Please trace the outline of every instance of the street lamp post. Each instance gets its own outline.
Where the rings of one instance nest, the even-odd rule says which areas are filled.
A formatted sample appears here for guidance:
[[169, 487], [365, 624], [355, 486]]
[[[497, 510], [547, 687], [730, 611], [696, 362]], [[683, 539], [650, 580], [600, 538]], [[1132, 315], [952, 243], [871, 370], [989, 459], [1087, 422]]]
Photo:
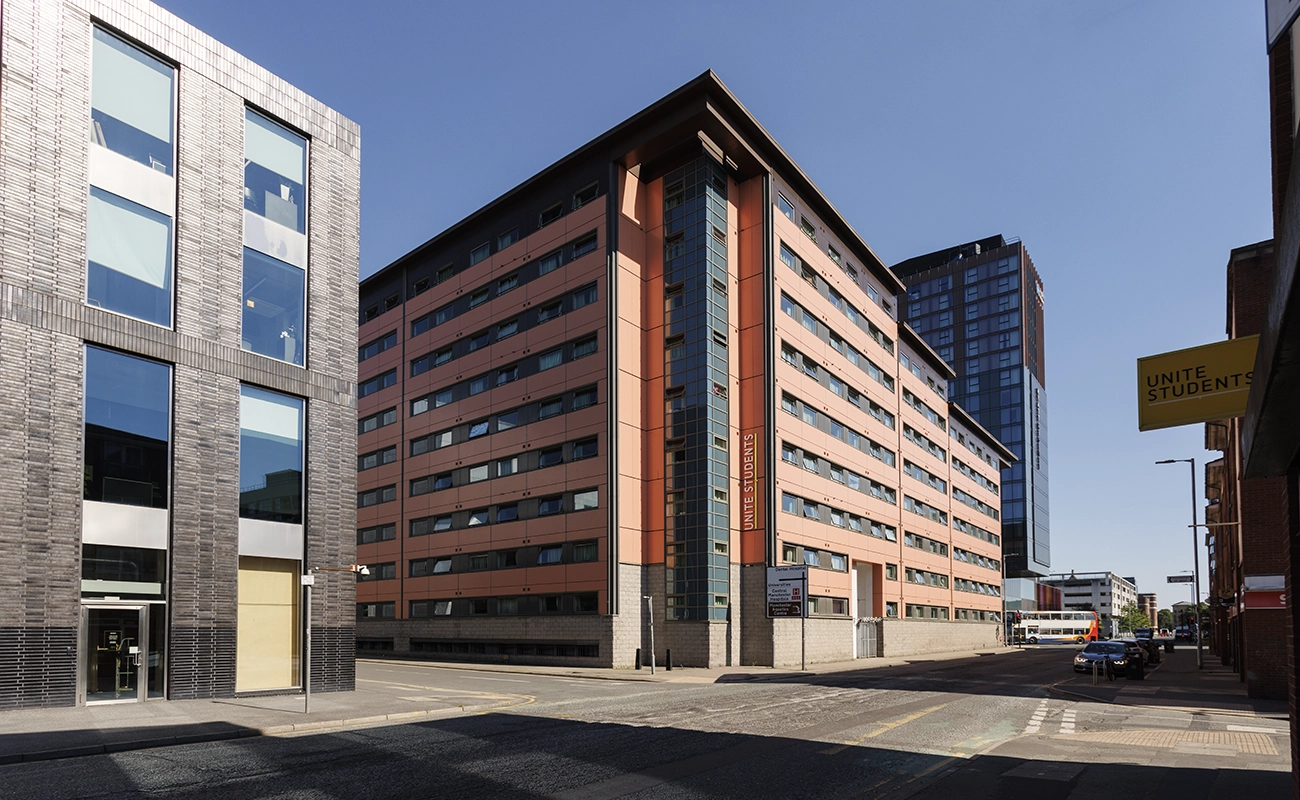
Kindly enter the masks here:
[[1195, 458], [1187, 459], [1170, 459], [1154, 462], [1158, 464], [1188, 463], [1190, 467], [1191, 481], [1191, 498], [1192, 520], [1191, 528], [1193, 545], [1194, 571], [1193, 609], [1197, 623], [1197, 661], [1198, 669], [1203, 669], [1203, 638], [1200, 624], [1199, 601], [1199, 552], [1197, 540], [1196, 483]]
[[305, 598], [304, 621], [305, 626], [304, 649], [304, 715], [310, 712], [310, 676], [311, 654], [311, 612], [312, 590], [315, 580], [315, 572], [344, 572], [362, 575], [370, 575], [367, 565], [352, 564], [347, 567], [311, 567], [301, 578], [301, 583], [305, 590]]

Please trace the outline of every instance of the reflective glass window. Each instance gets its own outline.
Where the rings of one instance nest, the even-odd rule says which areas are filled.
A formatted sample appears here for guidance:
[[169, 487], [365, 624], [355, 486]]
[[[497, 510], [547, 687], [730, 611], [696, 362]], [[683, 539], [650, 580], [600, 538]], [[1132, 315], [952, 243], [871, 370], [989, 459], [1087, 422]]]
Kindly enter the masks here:
[[89, 304], [163, 326], [171, 325], [172, 263], [172, 221], [169, 217], [100, 189], [91, 186], [89, 194], [87, 225], [87, 300]]
[[304, 362], [305, 340], [305, 274], [303, 270], [246, 247], [244, 251], [242, 349], [301, 366]]
[[168, 507], [171, 368], [167, 365], [93, 347], [86, 348], [85, 408], [84, 495], [86, 500], [159, 508]]
[[165, 174], [173, 174], [174, 87], [175, 69], [103, 30], [96, 28], [93, 35], [91, 93], [91, 141]]
[[240, 423], [240, 517], [298, 524], [302, 523], [303, 418], [304, 400], [248, 386], [241, 386]]
[[245, 175], [244, 202], [245, 208], [273, 222], [300, 233], [305, 233], [306, 139], [250, 109], [245, 110]]

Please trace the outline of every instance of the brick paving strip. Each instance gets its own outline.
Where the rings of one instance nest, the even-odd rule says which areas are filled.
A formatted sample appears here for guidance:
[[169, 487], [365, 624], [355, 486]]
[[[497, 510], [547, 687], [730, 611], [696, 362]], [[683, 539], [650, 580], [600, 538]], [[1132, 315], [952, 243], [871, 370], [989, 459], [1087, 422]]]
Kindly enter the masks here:
[[1133, 730], [1074, 733], [1070, 738], [1082, 742], [1171, 749], [1184, 744], [1231, 746], [1239, 753], [1255, 755], [1276, 756], [1280, 754], [1272, 736], [1261, 733], [1222, 731], [1196, 731], [1161, 729]]

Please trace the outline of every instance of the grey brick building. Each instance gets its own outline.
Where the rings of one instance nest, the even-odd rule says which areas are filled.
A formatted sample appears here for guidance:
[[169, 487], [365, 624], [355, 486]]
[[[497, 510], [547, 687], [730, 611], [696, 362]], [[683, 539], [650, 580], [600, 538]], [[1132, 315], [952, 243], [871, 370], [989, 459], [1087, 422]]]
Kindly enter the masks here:
[[311, 670], [304, 669], [300, 572], [306, 567], [346, 565], [354, 559], [356, 329], [338, 322], [356, 313], [359, 233], [359, 127], [169, 13], [143, 0], [4, 0], [0, 56], [0, 438], [0, 604], [0, 708], [225, 696], [239, 692], [300, 690], [307, 671], [316, 690], [347, 690], [353, 686], [354, 591], [351, 575], [327, 574], [315, 584]]

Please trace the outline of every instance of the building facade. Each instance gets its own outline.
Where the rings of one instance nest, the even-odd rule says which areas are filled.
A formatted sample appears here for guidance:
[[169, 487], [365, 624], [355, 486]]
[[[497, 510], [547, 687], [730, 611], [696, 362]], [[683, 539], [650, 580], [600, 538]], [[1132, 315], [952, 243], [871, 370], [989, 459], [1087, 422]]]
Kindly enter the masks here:
[[952, 397], [1019, 458], [1001, 476], [1007, 608], [1033, 610], [1037, 594], [1033, 581], [1050, 571], [1050, 533], [1048, 491], [1047, 397], [1045, 387], [1044, 295], [1042, 282], [1023, 243], [999, 235], [907, 259], [892, 268], [908, 287], [907, 303], [900, 308], [900, 317], [914, 327], [953, 369]]
[[597, 138], [361, 283], [357, 560], [370, 565], [371, 579], [358, 585], [358, 647], [366, 651], [629, 666], [648, 647], [651, 612], [660, 661], [670, 648], [675, 664], [798, 664], [800, 621], [768, 618], [764, 595], [768, 565], [809, 565], [808, 658], [825, 662], [869, 653], [972, 647], [993, 643], [1001, 607], [1000, 470], [1013, 456], [946, 396], [951, 369], [897, 318], [896, 297], [903, 286], [711, 71]]
[[[1204, 538], [1208, 551], [1211, 626], [1207, 638], [1213, 653], [1237, 672], [1251, 697], [1286, 699], [1286, 606], [1284, 598], [1286, 563], [1287, 499], [1286, 480], [1282, 477], [1244, 478], [1243, 473], [1241, 417], [1205, 423], [1205, 448], [1223, 453], [1204, 467], [1207, 527]], [[1226, 333], [1230, 339], [1262, 332], [1276, 255], [1271, 239], [1232, 250], [1227, 265]]]
[[1158, 599], [1156, 593], [1139, 593], [1137, 596], [1137, 604], [1139, 608], [1149, 619], [1151, 628], [1158, 628], [1159, 624], [1158, 617]]
[[1100, 614], [1103, 635], [1116, 636], [1120, 632], [1114, 628], [1113, 619], [1127, 604], [1138, 604], [1137, 588], [1133, 580], [1108, 572], [1080, 573], [1072, 572], [1068, 574], [1054, 574], [1042, 579], [1041, 583], [1061, 589], [1063, 610], [1092, 610]]
[[[191, 698], [301, 689], [305, 673], [299, 575], [304, 567], [353, 561], [355, 329], [336, 324], [355, 308], [358, 249], [359, 135], [356, 125], [156, 6], [141, 0], [5, 0], [0, 38], [0, 331], [5, 446], [0, 449], [0, 549], [9, 565], [0, 593], [10, 613], [0, 625], [0, 708]], [[323, 691], [353, 687], [353, 588], [349, 581], [319, 581], [313, 619], [312, 686]]]

